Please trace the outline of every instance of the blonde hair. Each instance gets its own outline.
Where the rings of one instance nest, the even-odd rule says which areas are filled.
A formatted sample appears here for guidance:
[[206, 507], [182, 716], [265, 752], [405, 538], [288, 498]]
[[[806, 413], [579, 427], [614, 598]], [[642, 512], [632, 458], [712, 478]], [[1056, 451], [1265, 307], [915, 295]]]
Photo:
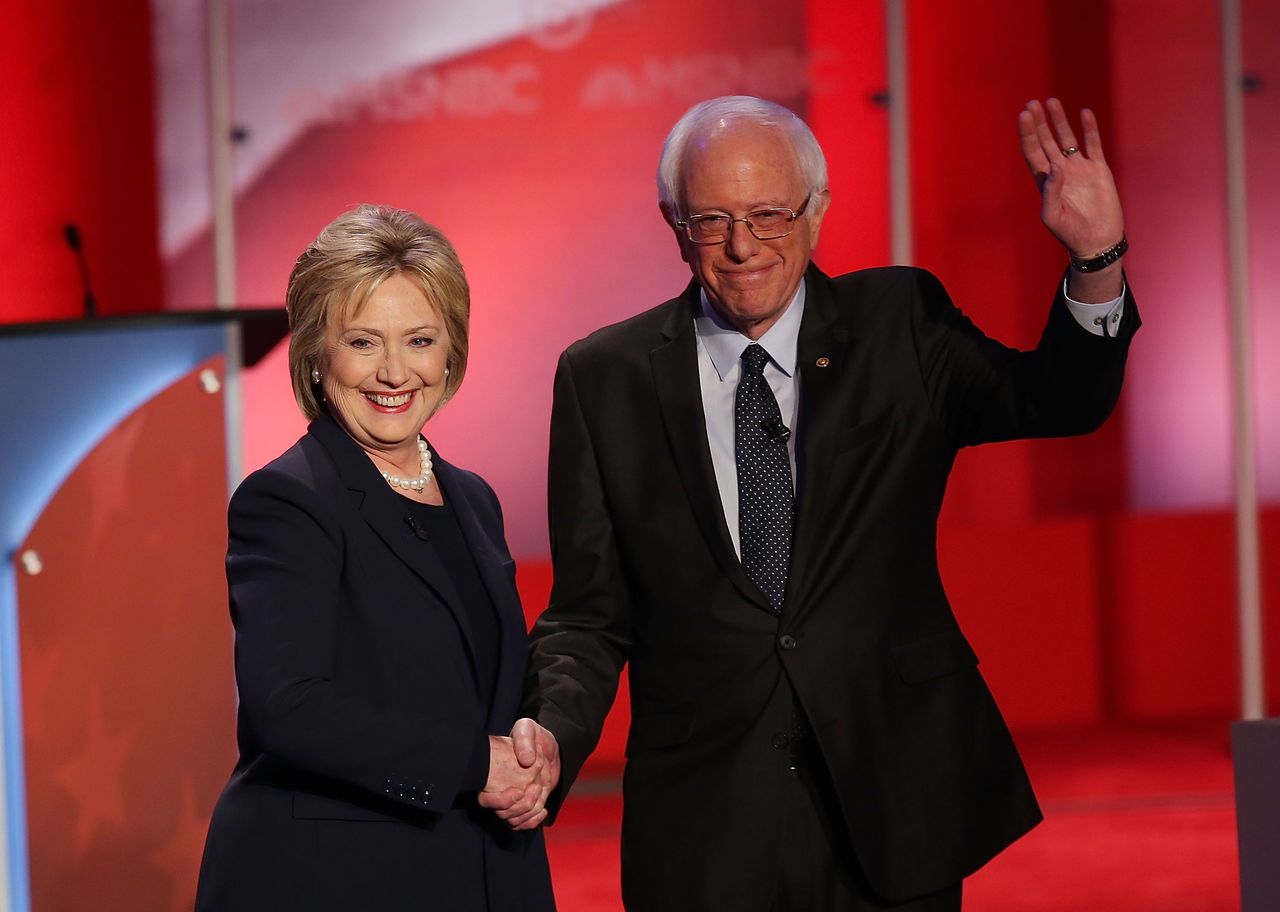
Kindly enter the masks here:
[[469, 288], [460, 259], [444, 234], [412, 212], [387, 206], [365, 204], [340, 215], [324, 228], [296, 260], [288, 282], [286, 304], [290, 327], [289, 364], [293, 389], [299, 408], [309, 421], [324, 412], [310, 373], [321, 364], [327, 332], [334, 322], [358, 311], [384, 280], [399, 274], [413, 283], [439, 312], [450, 340], [443, 403], [456, 392], [465, 376], [468, 350]]

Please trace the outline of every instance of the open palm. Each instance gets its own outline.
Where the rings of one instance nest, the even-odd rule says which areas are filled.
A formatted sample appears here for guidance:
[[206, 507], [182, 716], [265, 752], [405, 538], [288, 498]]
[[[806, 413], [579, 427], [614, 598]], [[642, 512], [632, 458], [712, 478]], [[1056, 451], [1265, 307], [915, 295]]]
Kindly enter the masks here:
[[1095, 256], [1118, 242], [1124, 233], [1122, 209], [1112, 173], [1105, 160], [1096, 118], [1090, 109], [1081, 112], [1084, 145], [1080, 147], [1062, 106], [1056, 98], [1050, 98], [1044, 105], [1033, 99], [1018, 117], [1023, 156], [1042, 194], [1041, 218], [1046, 227], [1075, 257], [1086, 258]]

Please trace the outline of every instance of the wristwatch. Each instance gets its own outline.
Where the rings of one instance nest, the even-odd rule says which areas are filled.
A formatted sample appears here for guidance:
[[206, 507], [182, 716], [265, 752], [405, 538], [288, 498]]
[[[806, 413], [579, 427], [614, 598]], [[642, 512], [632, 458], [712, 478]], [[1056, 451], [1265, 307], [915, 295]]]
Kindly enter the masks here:
[[1086, 259], [1077, 258], [1074, 254], [1070, 258], [1072, 267], [1078, 271], [1086, 273], [1099, 271], [1109, 266], [1121, 258], [1127, 252], [1129, 245], [1127, 239], [1123, 235], [1119, 242], [1096, 256]]

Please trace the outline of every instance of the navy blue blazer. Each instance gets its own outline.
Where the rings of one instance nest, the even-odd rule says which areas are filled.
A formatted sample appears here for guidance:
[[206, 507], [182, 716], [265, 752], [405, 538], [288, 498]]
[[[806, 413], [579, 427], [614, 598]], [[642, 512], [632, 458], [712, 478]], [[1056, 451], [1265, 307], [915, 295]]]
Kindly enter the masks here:
[[196, 907], [200, 912], [262, 910], [547, 910], [555, 908], [541, 831], [515, 833], [477, 804], [466, 782], [468, 770], [486, 764], [487, 734], [507, 734], [516, 718], [525, 668], [526, 630], [496, 496], [480, 477], [435, 458], [437, 481], [455, 514], [500, 621], [500, 658], [492, 706], [482, 706], [469, 617], [435, 548], [415, 537], [405, 500], [391, 490], [364, 452], [331, 418], [321, 417], [291, 449], [243, 482], [230, 501], [227, 573], [235, 637], [239, 760], [214, 812], [201, 870]]

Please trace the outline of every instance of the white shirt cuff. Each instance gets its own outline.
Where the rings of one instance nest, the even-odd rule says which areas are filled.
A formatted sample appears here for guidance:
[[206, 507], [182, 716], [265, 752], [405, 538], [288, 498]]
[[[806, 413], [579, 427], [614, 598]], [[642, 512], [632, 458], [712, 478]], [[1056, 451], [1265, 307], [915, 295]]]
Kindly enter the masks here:
[[1096, 336], [1115, 337], [1123, 316], [1125, 291], [1123, 286], [1120, 296], [1109, 302], [1092, 304], [1075, 301], [1067, 293], [1067, 279], [1063, 279], [1063, 293], [1068, 309], [1080, 326]]

